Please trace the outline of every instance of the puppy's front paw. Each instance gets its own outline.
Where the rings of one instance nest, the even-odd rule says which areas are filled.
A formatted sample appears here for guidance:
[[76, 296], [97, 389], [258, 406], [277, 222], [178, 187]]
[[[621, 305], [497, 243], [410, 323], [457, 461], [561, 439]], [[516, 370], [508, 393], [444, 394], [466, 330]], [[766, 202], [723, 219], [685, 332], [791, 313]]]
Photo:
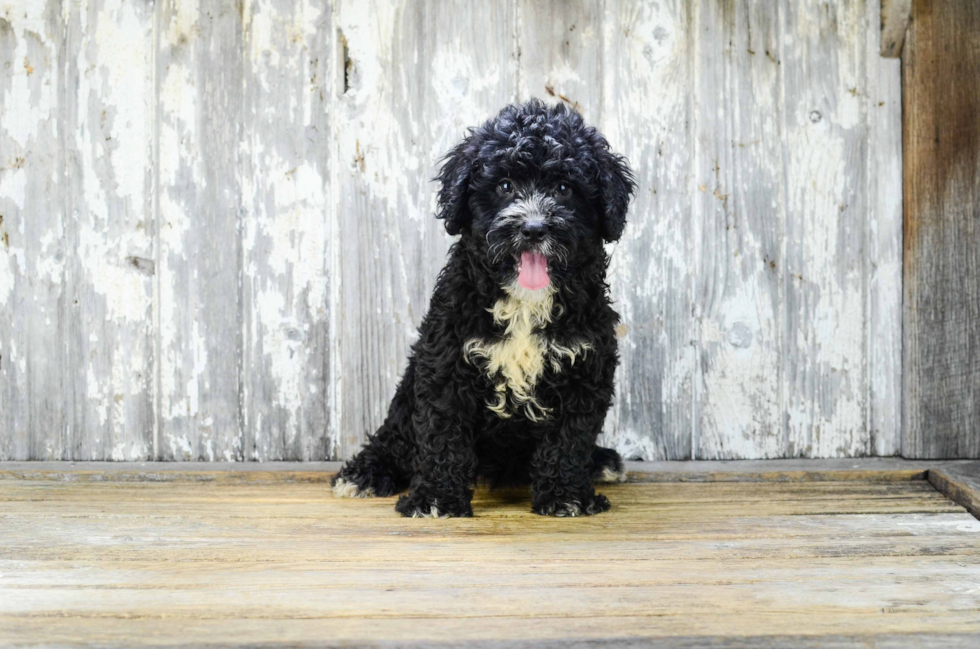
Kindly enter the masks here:
[[588, 497], [563, 499], [557, 497], [538, 502], [533, 505], [532, 510], [539, 515], [559, 517], [572, 517], [593, 515], [604, 512], [610, 509], [611, 505], [608, 499], [603, 494], [595, 494]]
[[412, 491], [411, 493], [401, 496], [394, 508], [405, 517], [418, 518], [433, 518], [472, 517], [472, 509], [469, 500], [458, 496], [435, 495]]

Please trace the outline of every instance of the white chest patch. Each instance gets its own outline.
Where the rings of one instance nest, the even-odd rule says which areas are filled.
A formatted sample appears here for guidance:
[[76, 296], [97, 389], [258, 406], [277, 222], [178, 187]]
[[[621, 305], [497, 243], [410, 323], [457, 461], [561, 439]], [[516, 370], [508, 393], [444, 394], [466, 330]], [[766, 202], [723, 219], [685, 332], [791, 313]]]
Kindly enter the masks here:
[[512, 417], [512, 408], [521, 409], [530, 421], [539, 421], [548, 417], [551, 410], [539, 404], [534, 395], [534, 389], [548, 365], [556, 373], [561, 372], [563, 359], [572, 364], [593, 347], [584, 341], [567, 347], [549, 339], [541, 332], [551, 321], [554, 307], [551, 289], [532, 292], [517, 288], [507, 290], [507, 296], [498, 301], [490, 311], [496, 324], [505, 326], [503, 339], [490, 342], [474, 338], [464, 343], [463, 354], [468, 362], [479, 363], [494, 383], [496, 393], [494, 401], [488, 403], [488, 408], [502, 418]]

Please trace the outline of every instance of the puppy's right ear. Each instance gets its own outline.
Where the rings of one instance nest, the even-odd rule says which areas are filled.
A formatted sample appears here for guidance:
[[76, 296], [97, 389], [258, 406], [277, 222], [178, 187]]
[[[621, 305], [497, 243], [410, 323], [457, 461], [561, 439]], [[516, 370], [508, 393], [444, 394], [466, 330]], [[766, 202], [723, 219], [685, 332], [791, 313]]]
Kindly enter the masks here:
[[471, 134], [454, 147], [446, 156], [437, 179], [442, 184], [438, 194], [438, 209], [437, 218], [443, 220], [445, 228], [450, 235], [459, 234], [464, 228], [469, 226], [471, 219], [470, 209], [468, 205], [470, 194], [471, 164], [470, 147], [472, 136]]

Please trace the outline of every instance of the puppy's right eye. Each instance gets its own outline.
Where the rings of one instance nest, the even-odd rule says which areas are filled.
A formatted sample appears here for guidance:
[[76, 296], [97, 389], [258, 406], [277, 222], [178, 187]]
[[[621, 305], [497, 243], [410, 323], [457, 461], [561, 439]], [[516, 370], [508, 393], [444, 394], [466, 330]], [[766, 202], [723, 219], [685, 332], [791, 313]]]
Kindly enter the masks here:
[[503, 180], [498, 184], [497, 189], [499, 193], [503, 195], [507, 195], [513, 192], [513, 183], [508, 180]]

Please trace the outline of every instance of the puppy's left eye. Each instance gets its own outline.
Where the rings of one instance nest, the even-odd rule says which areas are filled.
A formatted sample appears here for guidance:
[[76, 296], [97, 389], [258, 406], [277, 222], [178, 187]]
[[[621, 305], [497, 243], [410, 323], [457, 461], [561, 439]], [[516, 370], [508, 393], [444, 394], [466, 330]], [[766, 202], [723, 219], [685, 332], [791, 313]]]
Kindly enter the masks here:
[[559, 194], [566, 197], [571, 194], [571, 186], [567, 183], [560, 183], [558, 187]]

